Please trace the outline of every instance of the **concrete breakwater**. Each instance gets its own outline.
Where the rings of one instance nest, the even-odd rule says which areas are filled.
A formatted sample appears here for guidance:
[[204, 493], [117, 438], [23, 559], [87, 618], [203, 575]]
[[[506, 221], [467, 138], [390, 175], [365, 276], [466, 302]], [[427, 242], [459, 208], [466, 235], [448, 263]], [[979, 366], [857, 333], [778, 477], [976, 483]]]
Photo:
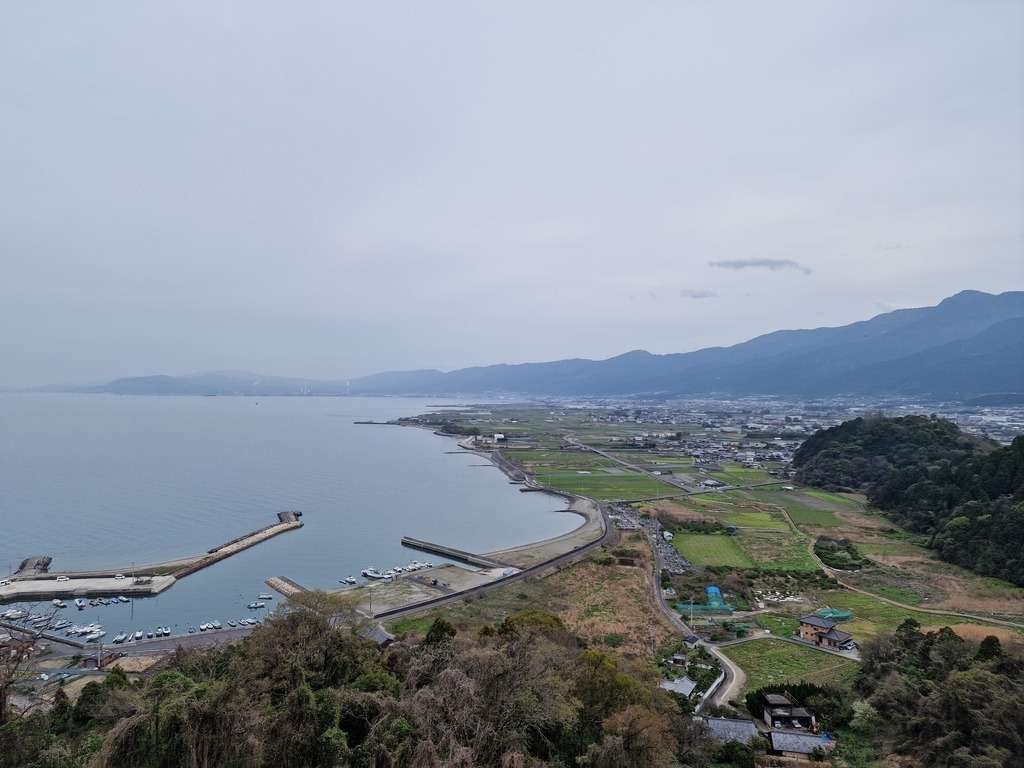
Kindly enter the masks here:
[[429, 542], [411, 537], [404, 536], [401, 541], [403, 545], [458, 560], [485, 568], [506, 567], [512, 567], [511, 564], [465, 551]]
[[27, 557], [19, 570], [8, 579], [0, 580], [0, 602], [121, 595], [136, 597], [156, 595], [173, 585], [177, 580], [284, 532], [302, 527], [301, 512], [289, 511], [278, 513], [278, 522], [264, 527], [209, 550], [205, 554], [168, 563], [140, 566], [118, 570], [110, 569], [86, 571], [48, 572], [50, 557]]

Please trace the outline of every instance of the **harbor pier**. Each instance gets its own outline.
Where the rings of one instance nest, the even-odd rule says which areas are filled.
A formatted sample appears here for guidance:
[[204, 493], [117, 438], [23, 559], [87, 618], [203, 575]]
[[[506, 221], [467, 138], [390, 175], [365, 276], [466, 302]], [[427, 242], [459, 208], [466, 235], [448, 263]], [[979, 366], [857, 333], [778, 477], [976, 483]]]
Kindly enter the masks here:
[[168, 563], [127, 568], [84, 571], [50, 572], [51, 557], [41, 556], [26, 558], [19, 569], [9, 578], [0, 581], [0, 602], [23, 601], [123, 595], [130, 597], [144, 597], [156, 595], [172, 586], [177, 580], [280, 534], [303, 526], [300, 511], [286, 511], [277, 514], [278, 522], [264, 527], [209, 550], [205, 554]]
[[407, 536], [405, 536], [400, 540], [403, 545], [431, 553], [454, 559], [484, 568], [499, 568], [516, 567], [511, 564], [481, 555], [433, 543]]

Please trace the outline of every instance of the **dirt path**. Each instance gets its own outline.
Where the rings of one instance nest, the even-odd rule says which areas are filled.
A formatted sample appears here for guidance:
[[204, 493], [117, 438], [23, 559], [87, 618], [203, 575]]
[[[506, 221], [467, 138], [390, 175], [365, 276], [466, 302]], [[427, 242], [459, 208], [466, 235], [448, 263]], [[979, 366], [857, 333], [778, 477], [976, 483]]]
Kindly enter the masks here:
[[926, 614], [950, 617], [964, 618], [1018, 629], [1024, 629], [1024, 624], [1020, 623], [952, 611], [917, 607], [896, 601], [856, 587], [843, 580], [836, 572], [826, 566], [814, 553], [814, 538], [808, 544], [807, 551], [816, 564], [831, 578], [846, 588], [854, 592], [871, 597], [892, 606], [906, 610]]

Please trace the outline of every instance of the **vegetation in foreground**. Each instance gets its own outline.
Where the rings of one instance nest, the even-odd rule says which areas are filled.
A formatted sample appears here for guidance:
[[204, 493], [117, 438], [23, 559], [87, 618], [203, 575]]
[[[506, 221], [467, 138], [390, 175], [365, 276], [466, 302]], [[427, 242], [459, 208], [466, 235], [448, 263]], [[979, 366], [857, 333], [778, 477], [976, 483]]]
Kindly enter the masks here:
[[179, 650], [167, 669], [145, 681], [132, 682], [117, 668], [101, 682], [88, 682], [74, 705], [58, 690], [51, 710], [13, 719], [0, 728], [0, 765], [4, 768], [126, 767], [139, 768], [357, 767], [552, 766], [702, 766], [714, 752], [701, 727], [681, 714], [673, 698], [656, 686], [660, 676], [652, 666], [630, 663], [600, 650], [584, 648], [554, 615], [527, 610], [467, 637], [442, 618], [435, 621], [423, 637], [382, 650], [347, 630], [334, 628], [318, 614], [301, 608], [278, 616], [238, 644], [195, 651]]

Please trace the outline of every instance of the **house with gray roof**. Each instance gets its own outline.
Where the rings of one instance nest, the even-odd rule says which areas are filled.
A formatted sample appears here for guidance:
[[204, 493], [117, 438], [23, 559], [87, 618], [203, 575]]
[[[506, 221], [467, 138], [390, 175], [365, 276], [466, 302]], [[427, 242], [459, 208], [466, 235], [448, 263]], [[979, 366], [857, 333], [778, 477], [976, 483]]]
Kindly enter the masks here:
[[797, 733], [778, 731], [770, 731], [769, 736], [771, 744], [771, 753], [779, 756], [800, 759], [806, 759], [817, 747], [828, 753], [835, 748], [835, 742], [822, 735]]
[[849, 643], [852, 639], [852, 635], [843, 631], [835, 629], [838, 623], [815, 615], [810, 615], [799, 619], [798, 635], [800, 639], [819, 645], [834, 648], [838, 648]]
[[752, 721], [723, 718], [701, 718], [703, 723], [708, 729], [710, 737], [718, 743], [723, 744], [734, 741], [744, 744], [748, 744], [750, 740], [758, 735], [757, 729]]
[[673, 681], [665, 681], [660, 684], [661, 688], [670, 692], [678, 694], [688, 698], [693, 694], [697, 686], [696, 682], [689, 678], [684, 676]]

